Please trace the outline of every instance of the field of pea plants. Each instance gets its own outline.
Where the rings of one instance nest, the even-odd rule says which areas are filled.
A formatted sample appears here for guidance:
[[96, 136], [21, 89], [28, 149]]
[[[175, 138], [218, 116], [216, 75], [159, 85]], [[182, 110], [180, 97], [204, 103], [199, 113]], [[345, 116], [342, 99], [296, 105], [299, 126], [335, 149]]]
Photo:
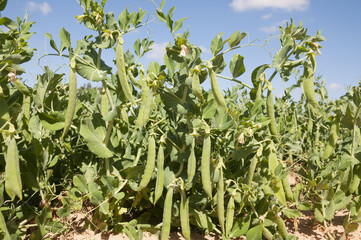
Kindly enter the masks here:
[[[68, 61], [68, 74], [60, 74], [46, 66], [33, 87], [22, 83], [23, 64], [33, 58], [34, 50], [28, 46], [33, 22], [1, 16], [0, 24], [0, 239], [72, 239], [68, 233], [74, 230], [74, 216], [82, 215], [81, 229], [102, 233], [121, 233], [129, 239], [142, 239], [145, 233], [165, 240], [176, 231], [186, 240], [199, 238], [194, 236], [216, 235], [222, 239], [297, 239], [293, 233], [303, 224], [299, 221], [306, 215], [311, 219], [311, 225], [322, 229], [321, 235], [326, 239], [347, 239], [357, 230], [361, 221], [361, 133], [361, 85], [350, 87], [345, 95], [336, 100], [328, 98], [324, 80], [315, 75], [318, 55], [324, 38], [319, 32], [311, 34], [300, 24], [296, 24], [291, 20], [279, 29], [279, 49], [269, 63], [247, 70], [252, 80], [251, 86], [238, 79], [246, 71], [241, 49], [249, 45], [245, 40], [247, 33], [236, 31], [228, 37], [221, 33], [210, 39], [212, 58], [203, 60], [201, 48], [189, 42], [190, 33], [181, 29], [185, 18], [173, 19], [174, 6], [165, 8], [166, 1], [154, 1], [156, 11], [152, 13], [174, 40], [169, 42], [162, 62], [152, 62], [145, 67], [141, 60], [152, 48], [153, 41], [149, 38], [139, 39], [129, 45], [133, 49], [125, 49], [127, 34], [148, 24], [145, 11], [130, 12], [126, 9], [116, 12], [104, 12], [105, 0], [79, 0], [79, 14], [76, 18], [90, 33], [83, 38], [71, 41], [71, 33], [62, 27], [57, 38], [47, 34], [52, 50], [51, 55]], [[276, 80], [289, 83], [281, 97], [275, 97], [272, 85]], [[234, 81], [232, 89], [222, 91], [218, 81]], [[341, 218], [341, 231], [331, 231], [330, 227], [336, 218]], [[302, 89], [302, 96], [296, 101], [292, 96], [293, 90]], [[87, 79], [89, 87], [82, 87], [76, 82], [80, 78]], [[104, 52], [113, 57], [113, 63], [104, 61]], [[0, 12], [6, 7], [7, 0], [0, 0]], [[210, 90], [205, 90], [204, 85], [209, 83]], [[96, 81], [99, 87], [90, 87]]]

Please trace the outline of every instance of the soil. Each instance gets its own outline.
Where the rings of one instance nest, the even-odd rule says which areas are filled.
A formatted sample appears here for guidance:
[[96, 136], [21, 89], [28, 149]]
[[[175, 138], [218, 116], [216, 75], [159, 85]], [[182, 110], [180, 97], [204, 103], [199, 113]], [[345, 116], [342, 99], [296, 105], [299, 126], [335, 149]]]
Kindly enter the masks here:
[[[344, 230], [342, 224], [344, 219], [347, 215], [347, 211], [340, 211], [336, 213], [335, 217], [326, 229], [324, 226], [316, 222], [311, 212], [304, 211], [302, 217], [297, 219], [296, 225], [292, 219], [285, 222], [289, 233], [296, 236], [301, 240], [315, 240], [330, 239], [329, 234], [335, 239], [340, 239]], [[52, 239], [57, 240], [65, 240], [69, 239], [76, 240], [125, 240], [129, 239], [125, 234], [97, 233], [89, 229], [84, 229], [86, 216], [84, 214], [78, 213], [74, 213], [67, 219], [72, 223], [68, 226], [72, 227], [66, 234], [55, 236], [47, 236]], [[199, 232], [192, 232], [192, 239], [199, 240], [216, 240], [223, 239], [218, 235], [214, 234], [208, 235], [204, 235]], [[357, 230], [347, 235], [344, 239], [350, 240], [353, 239], [357, 240], [361, 238], [361, 226], [359, 226]], [[179, 230], [171, 233], [169, 240], [184, 240]], [[158, 240], [158, 235], [154, 235], [146, 231], [143, 235], [143, 240]], [[237, 239], [244, 240], [247, 238], [243, 237]]]

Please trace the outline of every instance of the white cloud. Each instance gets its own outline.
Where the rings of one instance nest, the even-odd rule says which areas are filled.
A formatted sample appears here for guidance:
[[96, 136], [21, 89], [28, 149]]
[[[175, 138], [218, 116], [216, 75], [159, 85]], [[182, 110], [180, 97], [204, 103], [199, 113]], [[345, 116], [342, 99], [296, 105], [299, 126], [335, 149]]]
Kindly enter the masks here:
[[163, 59], [165, 53], [165, 49], [168, 42], [164, 42], [162, 43], [155, 43], [151, 46], [152, 50], [147, 53], [146, 56], [146, 57], [150, 59], [161, 60]]
[[290, 11], [296, 10], [301, 11], [299, 10], [304, 10], [308, 7], [310, 0], [232, 0], [231, 4], [229, 5], [236, 11], [257, 10], [267, 8], [280, 9]]
[[340, 91], [345, 89], [343, 86], [337, 83], [332, 83], [327, 87], [332, 91]]
[[31, 1], [28, 1], [27, 4], [27, 9], [30, 11], [41, 11], [43, 15], [47, 15], [51, 12], [52, 12], [51, 6], [46, 2], [44, 1], [43, 3], [39, 3]]
[[270, 34], [277, 33], [279, 29], [279, 26], [285, 25], [285, 24], [287, 20], [283, 20], [278, 22], [277, 22], [271, 25], [260, 28], [261, 31], [267, 34]]
[[268, 13], [270, 14], [266, 14], [261, 17], [261, 18], [266, 20], [267, 19], [268, 19], [272, 17], [272, 13]]

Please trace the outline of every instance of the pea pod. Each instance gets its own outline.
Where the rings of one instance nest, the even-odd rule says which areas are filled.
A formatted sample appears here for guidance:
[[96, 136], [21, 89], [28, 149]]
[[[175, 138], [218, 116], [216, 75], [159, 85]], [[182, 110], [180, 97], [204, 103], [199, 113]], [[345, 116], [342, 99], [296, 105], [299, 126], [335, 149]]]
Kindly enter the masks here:
[[31, 97], [29, 96], [25, 96], [23, 100], [23, 116], [26, 123], [28, 124], [30, 119], [30, 111]]
[[285, 193], [286, 199], [291, 200], [289, 201], [293, 201], [293, 193], [289, 183], [288, 176], [287, 174], [286, 176], [282, 178], [282, 183]]
[[262, 234], [267, 240], [271, 240], [273, 239], [273, 235], [272, 234], [267, 228], [263, 226], [263, 223], [262, 225]]
[[272, 90], [268, 89], [266, 104], [267, 108], [268, 117], [270, 117], [271, 121], [269, 127], [269, 129], [272, 135], [278, 135], [277, 125], [275, 115], [274, 105], [273, 98]]
[[313, 76], [314, 78], [314, 72], [310, 63], [306, 62], [304, 65], [304, 69], [302, 85], [303, 92], [306, 97], [307, 100], [310, 105], [312, 112], [316, 114], [316, 115], [320, 115], [320, 107], [318, 101], [316, 97], [314, 86], [314, 81]]
[[69, 93], [68, 104], [66, 112], [64, 127], [62, 138], [64, 138], [70, 128], [74, 116], [76, 104], [77, 90], [77, 79], [75, 67], [76, 67], [75, 58], [74, 56], [70, 61], [69, 83]]
[[116, 51], [116, 64], [118, 77], [124, 94], [128, 101], [130, 101], [133, 105], [134, 101], [134, 100], [131, 88], [128, 81], [125, 68], [125, 61], [123, 47], [123, 40], [121, 36], [117, 38]]
[[355, 165], [352, 170], [353, 174], [352, 175], [353, 178], [350, 185], [349, 190], [350, 193], [354, 193], [358, 188], [360, 184], [361, 174], [361, 165], [359, 164], [357, 165]]
[[211, 83], [211, 86], [214, 97], [216, 101], [219, 106], [225, 109], [227, 109], [226, 103], [222, 92], [219, 85], [216, 75], [212, 68], [208, 68], [209, 75]]
[[141, 180], [138, 190], [139, 191], [140, 191], [145, 188], [148, 184], [150, 180], [154, 169], [156, 152], [155, 140], [153, 136], [152, 135], [149, 139], [148, 148], [148, 155], [144, 173]]
[[15, 138], [11, 135], [9, 143], [7, 145], [6, 159], [5, 174], [5, 188], [8, 195], [10, 196], [11, 200], [14, 200], [15, 196], [18, 196], [21, 200], [22, 198], [22, 183], [20, 174], [19, 155], [17, 145]]
[[235, 209], [234, 195], [232, 193], [231, 195], [227, 205], [226, 220], [226, 224], [225, 228], [226, 236], [230, 237], [229, 236], [229, 235], [233, 226], [234, 217]]
[[27, 96], [31, 95], [30, 94], [30, 90], [29, 92], [28, 86], [27, 88], [19, 79], [16, 79], [14, 83], [15, 87], [23, 94]]
[[277, 227], [279, 231], [279, 232], [283, 238], [283, 239], [287, 239], [288, 234], [286, 226], [283, 220], [280, 216], [276, 215], [275, 217], [275, 221], [277, 225]]
[[211, 142], [209, 126], [207, 126], [208, 132], [207, 129], [204, 137], [201, 161], [201, 177], [203, 188], [205, 192], [208, 196], [210, 198], [212, 198], [212, 186], [210, 172], [210, 167], [211, 147]]
[[137, 119], [135, 123], [136, 128], [139, 128], [143, 126], [148, 122], [153, 98], [153, 91], [147, 86], [145, 87], [143, 87], [142, 96], [142, 100], [139, 111]]
[[223, 164], [222, 157], [219, 157], [220, 161], [219, 166], [220, 164], [219, 171], [219, 175], [217, 189], [217, 214], [219, 222], [220, 225], [223, 233], [225, 233], [224, 222], [225, 222], [224, 209], [224, 186], [223, 171], [222, 166]]
[[335, 118], [331, 126], [330, 130], [330, 134], [329, 139], [322, 156], [322, 159], [328, 159], [331, 155], [335, 148], [338, 138], [338, 133], [339, 123], [338, 118]]
[[200, 85], [200, 83], [199, 74], [196, 72], [195, 71], [193, 75], [192, 86], [192, 90], [195, 96], [198, 97], [198, 98], [203, 104], [204, 100], [202, 92]]
[[249, 186], [251, 186], [253, 178], [254, 172], [255, 172], [258, 161], [258, 157], [254, 156], [251, 160], [250, 166], [247, 174], [246, 180], [246, 184]]
[[164, 186], [164, 149], [162, 144], [161, 143], [158, 150], [157, 161], [157, 170], [158, 168], [157, 174], [156, 183], [154, 200], [154, 204], [157, 202], [162, 195]]
[[181, 197], [180, 208], [180, 218], [182, 233], [184, 237], [186, 240], [190, 240], [191, 238], [190, 228], [189, 217], [189, 200], [186, 195], [186, 193], [183, 186], [180, 190]]
[[187, 172], [188, 177], [187, 184], [187, 189], [190, 189], [196, 170], [196, 164], [195, 149], [195, 137], [193, 137], [191, 149], [191, 151], [190, 155], [188, 159]]
[[101, 95], [101, 115], [104, 117], [108, 112], [108, 97], [106, 95], [105, 90]]
[[168, 240], [170, 232], [171, 224], [172, 207], [173, 203], [173, 190], [174, 186], [169, 186], [165, 199], [164, 203], [163, 214], [163, 223], [161, 233], [161, 240]]

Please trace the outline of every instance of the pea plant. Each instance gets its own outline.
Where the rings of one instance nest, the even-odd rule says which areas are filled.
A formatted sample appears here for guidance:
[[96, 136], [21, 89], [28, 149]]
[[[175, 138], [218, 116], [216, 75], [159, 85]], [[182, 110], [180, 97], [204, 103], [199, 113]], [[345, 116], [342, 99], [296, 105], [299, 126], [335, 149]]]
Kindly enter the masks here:
[[[335, 101], [328, 98], [324, 80], [315, 75], [317, 64], [316, 59], [325, 38], [319, 32], [310, 36], [301, 23], [297, 26], [292, 19], [280, 29], [280, 48], [274, 55], [272, 61], [256, 67], [251, 74], [252, 86], [240, 81], [239, 77], [246, 72], [242, 48], [256, 45], [245, 40], [247, 33], [236, 31], [228, 37], [219, 32], [211, 41], [210, 48], [212, 55], [210, 59], [203, 59], [201, 48], [191, 43], [189, 31], [180, 32], [186, 18], [174, 19], [175, 6], [166, 11], [165, 1], [154, 2], [154, 15], [147, 15], [145, 10], [129, 12], [127, 7], [116, 17], [114, 12], [103, 12], [107, 0], [78, 0], [82, 13], [75, 18], [91, 33], [76, 41], [71, 41], [71, 34], [64, 27], [59, 30], [59, 38], [46, 34], [53, 52], [41, 58], [59, 57], [68, 60], [67, 75], [58, 73], [45, 66], [43, 74], [39, 74], [33, 87], [25, 86], [20, 76], [25, 71], [20, 65], [33, 57], [33, 50], [28, 45], [32, 22], [18, 18], [16, 22], [6, 17], [0, 18], [0, 23], [8, 31], [1, 31], [0, 77], [0, 168], [1, 172], [0, 199], [0, 234], [5, 239], [42, 239], [67, 233], [70, 215], [76, 212], [83, 212], [87, 218], [85, 227], [98, 231], [124, 232], [130, 239], [142, 239], [144, 230], [156, 234], [163, 240], [167, 240], [172, 229], [180, 228], [185, 239], [192, 239], [192, 230], [219, 234], [224, 239], [233, 239], [245, 236], [249, 239], [296, 239], [287, 230], [285, 222], [291, 220], [296, 223], [305, 211], [312, 211], [316, 220], [326, 228], [337, 211], [346, 209], [349, 213], [344, 222], [344, 236], [357, 229], [360, 222], [361, 201], [359, 197], [361, 172], [360, 126], [361, 116], [361, 85], [350, 88], [347, 94]], [[146, 25], [151, 25], [153, 21], [161, 21], [169, 31], [171, 41], [167, 44], [163, 62], [152, 62], [145, 66], [141, 59], [152, 49], [153, 41], [148, 38], [138, 39], [133, 43], [128, 43], [127, 34]], [[272, 83], [276, 81], [289, 82], [295, 79], [280, 97], [274, 97]], [[219, 79], [236, 82], [234, 88], [221, 91]], [[291, 92], [299, 87], [303, 91], [299, 100], [292, 99]], [[88, 86], [79, 87], [76, 80], [80, 77], [89, 82]], [[6, 1], [0, 1], [0, 12], [6, 7]], [[211, 89], [207, 91], [202, 86], [209, 81]], [[99, 82], [101, 87], [92, 87], [91, 82]], [[112, 56], [113, 62], [108, 62], [104, 56]], [[328, 239], [335, 239], [332, 233], [327, 232]], [[226, 55], [232, 54], [228, 64]]]

